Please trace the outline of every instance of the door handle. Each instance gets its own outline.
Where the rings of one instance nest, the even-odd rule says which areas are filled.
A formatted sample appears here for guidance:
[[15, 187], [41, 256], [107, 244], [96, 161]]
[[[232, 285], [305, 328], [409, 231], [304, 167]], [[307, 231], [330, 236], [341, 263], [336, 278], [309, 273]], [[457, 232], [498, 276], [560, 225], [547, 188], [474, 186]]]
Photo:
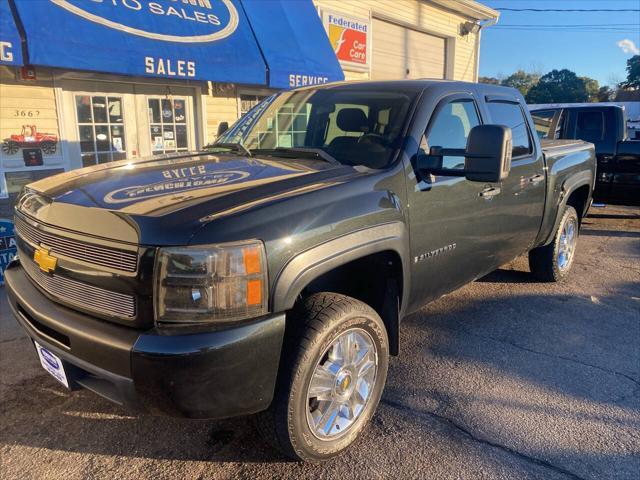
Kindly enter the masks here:
[[528, 182], [531, 183], [536, 184], [544, 180], [545, 178], [543, 174], [537, 174], [533, 176], [528, 178]]
[[480, 197], [491, 199], [493, 197], [501, 193], [501, 189], [498, 187], [486, 187], [486, 188], [482, 190], [479, 194]]

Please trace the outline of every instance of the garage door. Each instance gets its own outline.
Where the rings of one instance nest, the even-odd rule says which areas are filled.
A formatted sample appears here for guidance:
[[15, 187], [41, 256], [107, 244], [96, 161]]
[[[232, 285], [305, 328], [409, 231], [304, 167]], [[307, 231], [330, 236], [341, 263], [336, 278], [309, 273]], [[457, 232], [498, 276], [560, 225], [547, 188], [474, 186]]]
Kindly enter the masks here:
[[373, 18], [372, 79], [436, 78], [441, 79], [445, 77], [445, 61], [446, 39], [407, 28], [397, 24]]

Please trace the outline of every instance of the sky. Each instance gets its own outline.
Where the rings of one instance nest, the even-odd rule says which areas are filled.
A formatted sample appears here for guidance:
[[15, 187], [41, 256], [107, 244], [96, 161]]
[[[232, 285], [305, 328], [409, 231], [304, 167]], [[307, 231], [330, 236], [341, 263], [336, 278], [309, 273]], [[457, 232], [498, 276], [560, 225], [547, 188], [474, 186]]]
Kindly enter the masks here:
[[[486, 28], [482, 33], [480, 63], [480, 75], [492, 77], [507, 76], [517, 70], [533, 71], [544, 74], [551, 70], [567, 68], [582, 76], [594, 77], [602, 85], [611, 85], [626, 79], [626, 60], [635, 54], [640, 54], [640, 12], [520, 12], [502, 11], [498, 25]], [[640, 0], [479, 0], [484, 4], [494, 8], [579, 9], [640, 9]]]

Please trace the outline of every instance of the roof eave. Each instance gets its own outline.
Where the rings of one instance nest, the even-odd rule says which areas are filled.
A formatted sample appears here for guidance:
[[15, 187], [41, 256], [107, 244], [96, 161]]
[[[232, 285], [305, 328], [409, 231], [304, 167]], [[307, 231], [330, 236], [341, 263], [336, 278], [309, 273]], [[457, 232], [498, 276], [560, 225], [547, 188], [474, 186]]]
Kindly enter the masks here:
[[429, 0], [433, 3], [452, 11], [460, 13], [466, 16], [479, 21], [486, 20], [493, 20], [495, 24], [500, 16], [500, 12], [478, 2], [474, 0]]

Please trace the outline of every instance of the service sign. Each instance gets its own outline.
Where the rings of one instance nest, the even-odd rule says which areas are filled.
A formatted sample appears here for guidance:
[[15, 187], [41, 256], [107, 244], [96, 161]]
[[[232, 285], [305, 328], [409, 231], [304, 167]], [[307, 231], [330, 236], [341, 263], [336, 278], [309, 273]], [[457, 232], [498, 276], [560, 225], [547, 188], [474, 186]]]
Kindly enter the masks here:
[[14, 231], [14, 225], [12, 221], [8, 219], [0, 219], [0, 285], [4, 284], [4, 271], [8, 265], [15, 257], [17, 253], [17, 246]]
[[323, 22], [331, 44], [338, 59], [342, 64], [359, 69], [368, 69], [370, 62], [370, 57], [371, 25], [370, 20], [343, 14], [331, 11], [323, 11]]
[[265, 66], [245, 15], [238, 0], [14, 0], [26, 33], [31, 63], [35, 64], [104, 72], [167, 78], [209, 80], [263, 84], [265, 80]]

